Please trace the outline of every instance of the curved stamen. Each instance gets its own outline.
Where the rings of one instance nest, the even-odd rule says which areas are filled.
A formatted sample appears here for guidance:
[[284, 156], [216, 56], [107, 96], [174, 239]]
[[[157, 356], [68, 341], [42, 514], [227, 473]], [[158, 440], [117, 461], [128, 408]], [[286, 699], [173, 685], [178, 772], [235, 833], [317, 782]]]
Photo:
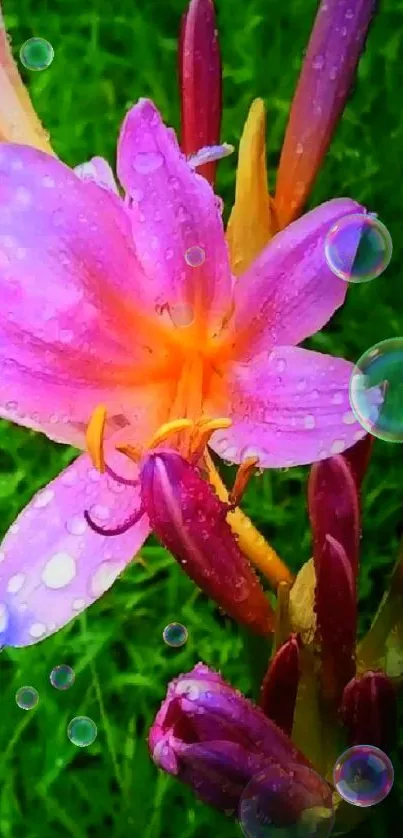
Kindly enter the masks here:
[[129, 479], [117, 474], [109, 465], [105, 464], [105, 469], [106, 473], [110, 476], [117, 482], [123, 485], [132, 486], [138, 486], [140, 480], [136, 479], [136, 480]]
[[109, 529], [103, 527], [97, 524], [91, 517], [87, 509], [84, 512], [84, 518], [93, 531], [102, 536], [116, 536], [121, 535], [128, 531], [133, 526], [144, 516], [144, 511], [142, 508], [137, 512], [135, 513], [119, 526]]

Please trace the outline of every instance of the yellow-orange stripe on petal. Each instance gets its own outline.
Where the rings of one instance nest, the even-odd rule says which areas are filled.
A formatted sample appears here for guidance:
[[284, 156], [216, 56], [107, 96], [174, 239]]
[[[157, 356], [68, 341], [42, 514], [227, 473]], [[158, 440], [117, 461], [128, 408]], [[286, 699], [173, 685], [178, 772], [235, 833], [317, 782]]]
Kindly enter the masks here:
[[238, 163], [236, 181], [235, 201], [227, 227], [227, 240], [230, 252], [232, 271], [238, 276], [245, 271], [265, 246], [276, 231], [276, 227], [272, 201], [268, 192], [266, 154], [265, 108], [262, 99], [256, 99], [252, 104], [245, 124], [239, 146]]
[[0, 7], [0, 142], [11, 142], [28, 145], [46, 152], [50, 154], [54, 154], [48, 140], [47, 135], [35, 111], [28, 93], [19, 74], [17, 66], [13, 58], [7, 36], [2, 12]]

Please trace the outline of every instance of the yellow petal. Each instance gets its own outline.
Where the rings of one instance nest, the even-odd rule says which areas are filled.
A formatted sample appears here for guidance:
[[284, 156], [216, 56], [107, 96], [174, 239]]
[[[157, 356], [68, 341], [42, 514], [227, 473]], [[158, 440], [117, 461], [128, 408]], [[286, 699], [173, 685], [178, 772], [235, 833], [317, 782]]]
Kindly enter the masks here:
[[41, 124], [32, 105], [29, 95], [21, 79], [8, 42], [2, 13], [0, 7], [0, 142], [11, 142], [29, 145], [50, 154], [54, 154], [48, 141], [48, 136]]
[[237, 277], [244, 272], [266, 245], [276, 230], [273, 206], [268, 190], [266, 160], [265, 113], [264, 102], [257, 98], [252, 104], [245, 124], [239, 148], [235, 196], [235, 203], [230, 216], [227, 229], [227, 240], [230, 252], [232, 270]]
[[290, 593], [289, 612], [292, 631], [300, 634], [305, 647], [313, 648], [316, 631], [316, 615], [314, 610], [316, 577], [313, 560], [311, 559], [303, 565], [296, 578]]

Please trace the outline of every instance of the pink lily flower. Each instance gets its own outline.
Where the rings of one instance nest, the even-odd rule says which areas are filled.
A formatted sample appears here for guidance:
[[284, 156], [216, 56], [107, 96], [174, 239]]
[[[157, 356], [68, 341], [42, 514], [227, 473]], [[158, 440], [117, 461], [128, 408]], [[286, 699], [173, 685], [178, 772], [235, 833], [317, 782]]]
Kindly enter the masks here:
[[[84, 449], [88, 440], [93, 462], [103, 472], [102, 436], [106, 440], [108, 464], [124, 475], [113, 451], [122, 443], [142, 447], [161, 425], [184, 419], [193, 423], [225, 417], [226, 430], [213, 432], [211, 448], [235, 464], [254, 456], [262, 467], [279, 467], [311, 462], [347, 448], [364, 433], [349, 410], [348, 387], [352, 366], [348, 362], [296, 347], [297, 343], [321, 327], [344, 301], [346, 286], [326, 266], [323, 243], [327, 231], [343, 214], [363, 209], [348, 198], [325, 203], [278, 235], [236, 285], [230, 271], [221, 216], [210, 184], [192, 170], [152, 102], [142, 100], [125, 116], [118, 147], [118, 175], [127, 195], [122, 201], [107, 163], [97, 157], [75, 172], [44, 152], [20, 145], [0, 144], [0, 282], [3, 306], [0, 320], [1, 416], [45, 433], [49, 438]], [[112, 522], [115, 514], [137, 509], [132, 490], [119, 494], [110, 474], [100, 478], [85, 455], [35, 498], [8, 533], [4, 541], [0, 604], [17, 595], [22, 609], [38, 589], [38, 578], [46, 572], [42, 584], [67, 605], [56, 626], [37, 612], [32, 634], [11, 630], [17, 642], [27, 643], [57, 629], [107, 588], [144, 541], [149, 527], [142, 521], [115, 540], [112, 554], [109, 540], [94, 542], [94, 532], [83, 529], [82, 514], [94, 504], [102, 509], [93, 518]], [[188, 253], [194, 249], [203, 256], [196, 268]], [[92, 581], [91, 594], [83, 596], [83, 580]], [[34, 567], [27, 551], [28, 544], [35, 557]]]

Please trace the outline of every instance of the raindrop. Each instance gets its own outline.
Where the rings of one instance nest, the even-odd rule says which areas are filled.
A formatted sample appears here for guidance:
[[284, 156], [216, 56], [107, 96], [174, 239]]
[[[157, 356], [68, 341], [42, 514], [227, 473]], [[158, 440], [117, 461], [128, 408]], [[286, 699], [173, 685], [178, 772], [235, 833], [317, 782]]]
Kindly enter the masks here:
[[160, 169], [164, 161], [163, 155], [159, 152], [138, 152], [134, 157], [132, 163], [133, 168], [140, 174], [150, 174]]
[[205, 259], [205, 251], [200, 246], [194, 246], [186, 250], [185, 255], [185, 260], [190, 267], [200, 267], [204, 263]]

